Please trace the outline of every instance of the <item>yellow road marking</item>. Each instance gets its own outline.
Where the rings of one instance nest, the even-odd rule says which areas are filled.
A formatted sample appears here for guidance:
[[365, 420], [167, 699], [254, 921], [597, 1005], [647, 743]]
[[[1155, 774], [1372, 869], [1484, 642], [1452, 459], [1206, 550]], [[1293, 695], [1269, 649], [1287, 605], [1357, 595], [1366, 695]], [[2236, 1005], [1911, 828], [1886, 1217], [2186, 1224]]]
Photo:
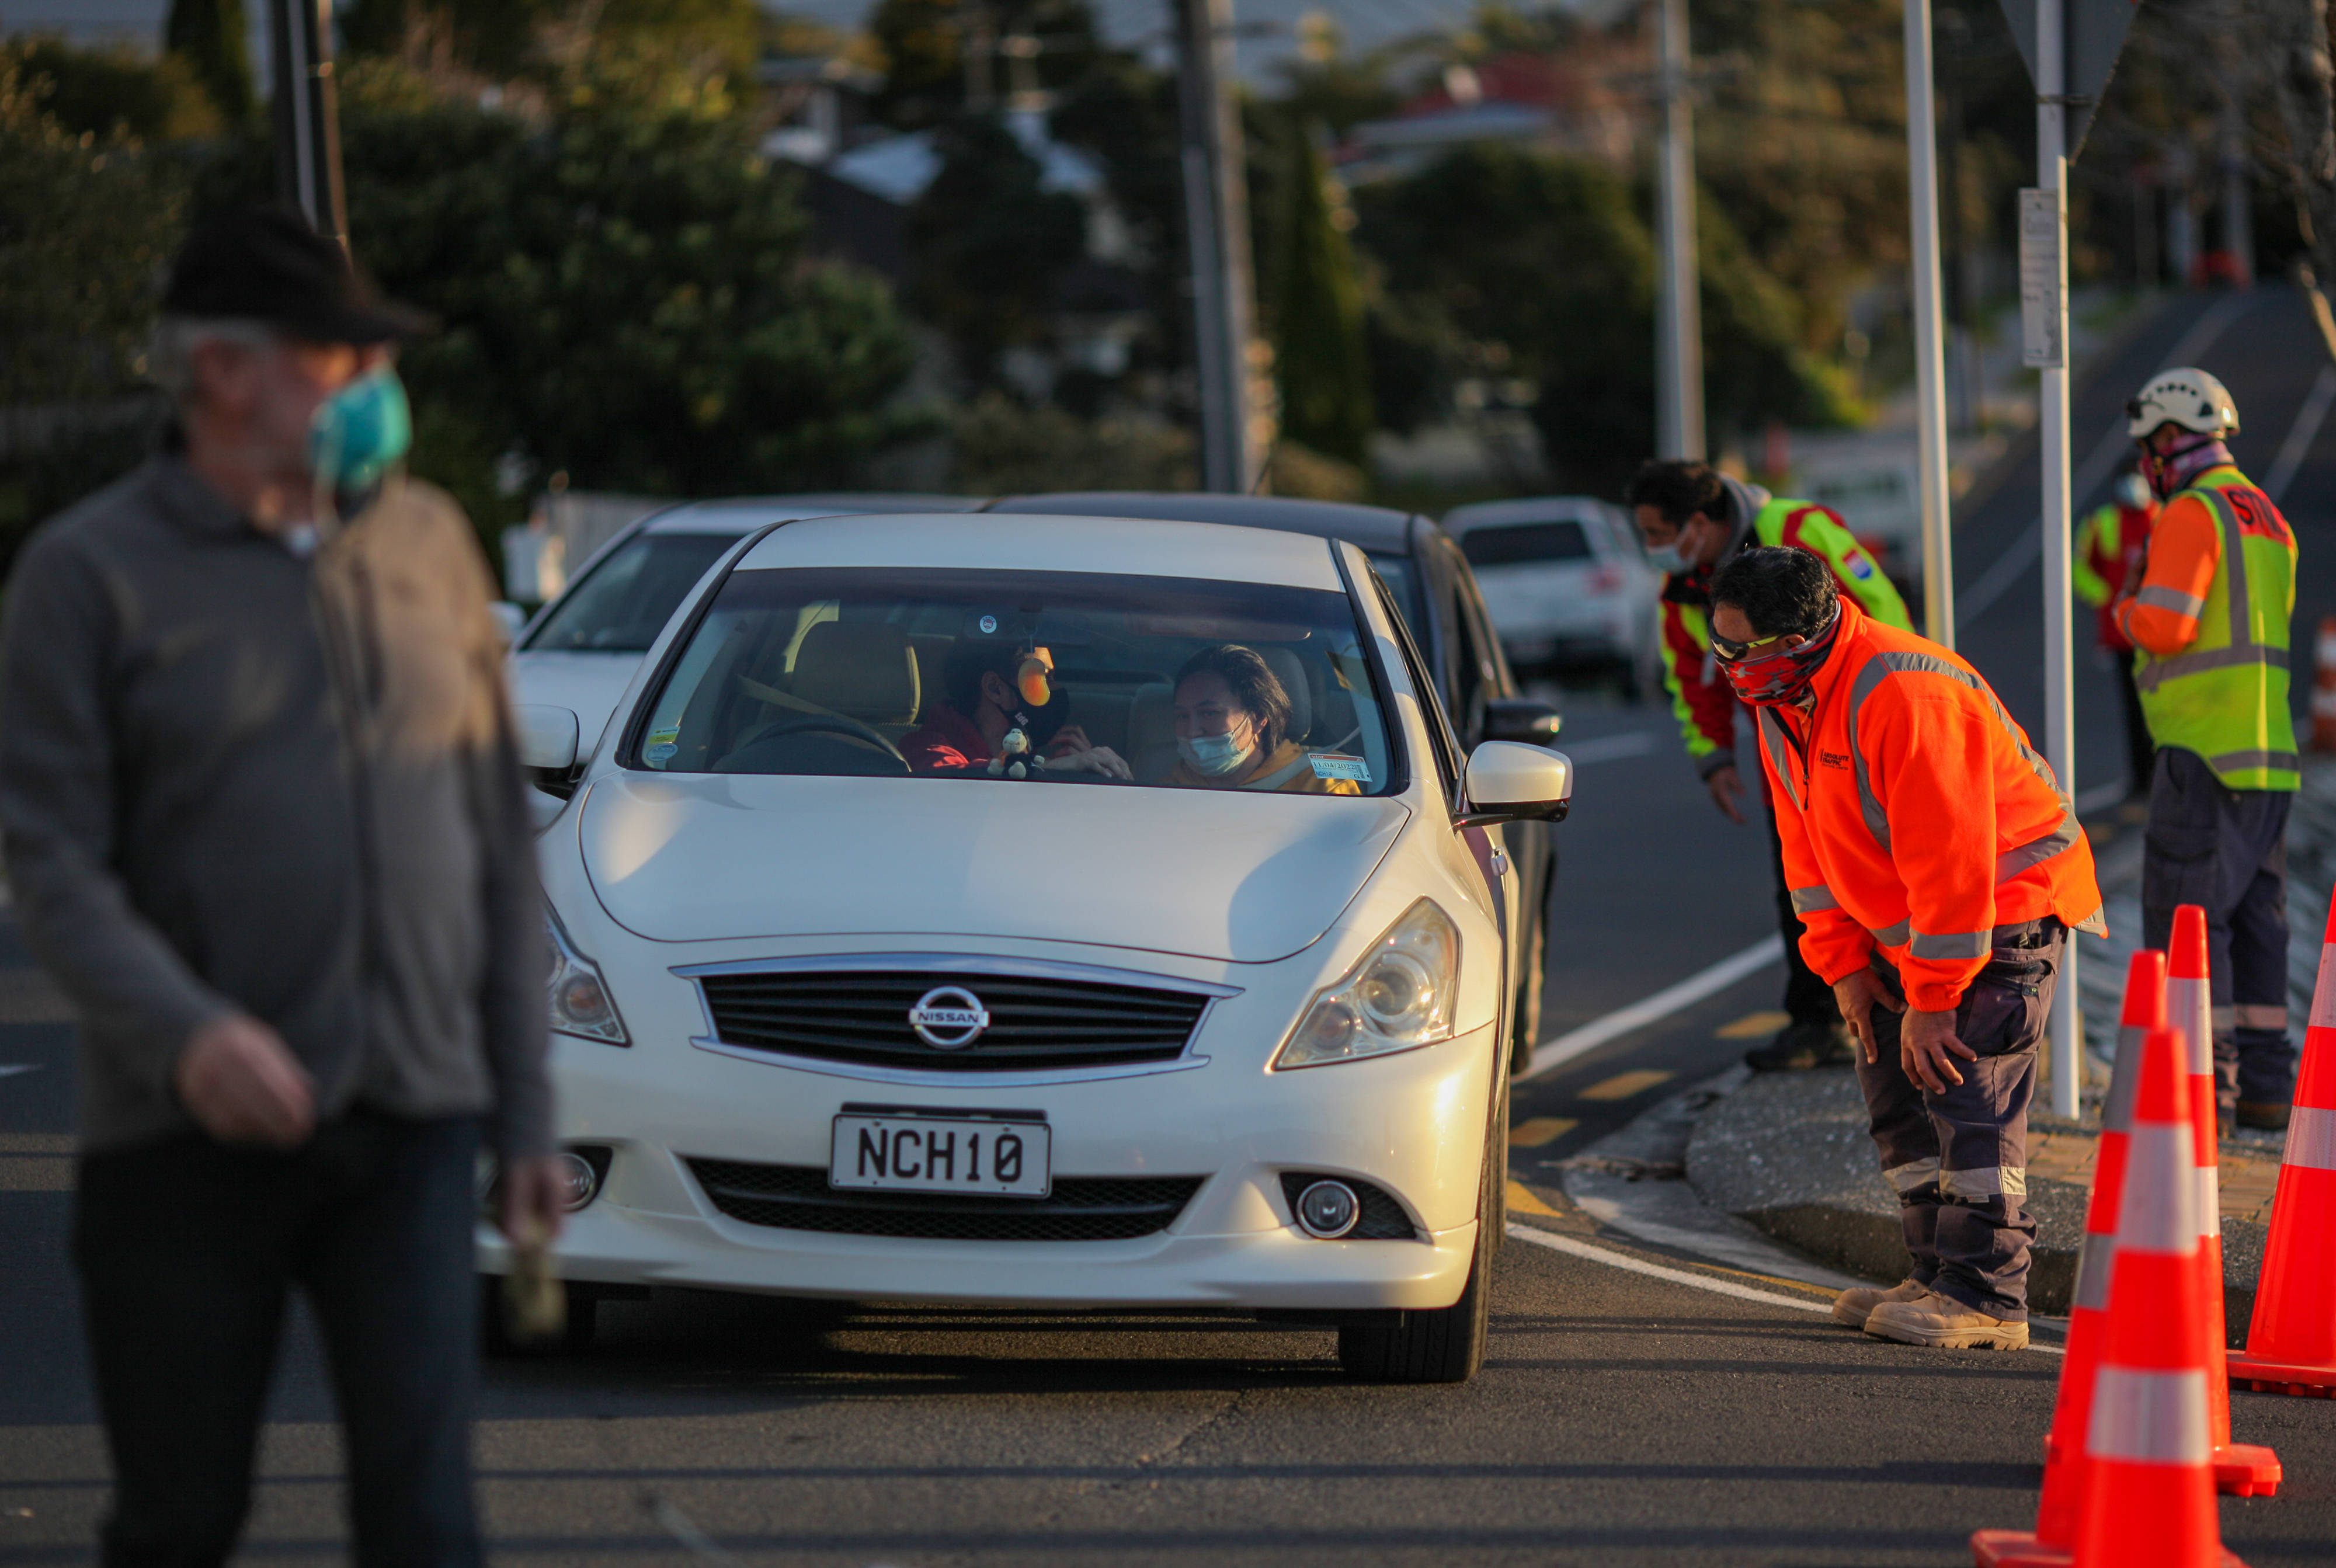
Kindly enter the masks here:
[[1579, 1092], [1578, 1098], [1595, 1101], [1618, 1101], [1634, 1096], [1675, 1076], [1671, 1071], [1640, 1069], [1618, 1075]]
[[1531, 1148], [1543, 1146], [1557, 1140], [1572, 1131], [1579, 1125], [1578, 1119], [1562, 1117], [1534, 1117], [1511, 1128], [1507, 1141], [1511, 1148]]
[[1764, 1010], [1748, 1014], [1722, 1027], [1715, 1032], [1715, 1037], [1726, 1039], [1749, 1038], [1772, 1034], [1790, 1022], [1790, 1015], [1781, 1010]]
[[1550, 1217], [1560, 1217], [1557, 1212], [1521, 1183], [1512, 1179], [1506, 1183], [1506, 1203], [1508, 1211]]

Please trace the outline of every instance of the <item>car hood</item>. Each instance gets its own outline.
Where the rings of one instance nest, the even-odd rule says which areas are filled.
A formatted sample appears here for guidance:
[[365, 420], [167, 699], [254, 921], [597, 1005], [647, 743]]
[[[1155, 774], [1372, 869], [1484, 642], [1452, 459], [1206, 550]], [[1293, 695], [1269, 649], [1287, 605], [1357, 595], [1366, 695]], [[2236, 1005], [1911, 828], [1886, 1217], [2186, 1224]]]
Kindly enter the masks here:
[[567, 708], [578, 714], [580, 755], [589, 755], [639, 666], [641, 653], [544, 652], [520, 652], [510, 657], [508, 675], [515, 705], [543, 705]]
[[763, 937], [927, 935], [1078, 942], [1241, 962], [1268, 962], [1299, 951], [1327, 930], [1392, 847], [1410, 812], [1397, 800], [994, 781], [617, 773], [592, 783], [577, 815], [585, 866], [600, 901], [618, 924], [647, 939], [676, 941]]

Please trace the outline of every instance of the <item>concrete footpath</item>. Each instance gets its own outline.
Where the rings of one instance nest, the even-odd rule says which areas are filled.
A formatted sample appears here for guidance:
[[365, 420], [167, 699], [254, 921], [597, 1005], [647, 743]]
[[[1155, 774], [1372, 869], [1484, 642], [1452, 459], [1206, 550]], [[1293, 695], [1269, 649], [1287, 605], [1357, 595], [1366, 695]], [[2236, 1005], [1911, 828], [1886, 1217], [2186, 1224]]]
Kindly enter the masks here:
[[[1896, 1198], [1882, 1181], [1854, 1072], [1844, 1066], [1802, 1073], [1730, 1076], [1725, 1093], [1703, 1107], [1686, 1143], [1685, 1176], [1703, 1205], [1736, 1217], [1825, 1263], [1877, 1281], [1903, 1279], [1909, 1261], [1902, 1242]], [[2078, 967], [2088, 1045], [2086, 1078], [2078, 1118], [2031, 1117], [2028, 1205], [2039, 1222], [2030, 1300], [2040, 1312], [2065, 1314], [2073, 1283], [2127, 959], [2139, 943], [2139, 883], [2142, 807], [2136, 803], [2112, 809], [2087, 825], [2095, 841], [2111, 931], [2109, 940], [2084, 939]], [[2299, 1047], [2320, 958], [2331, 881], [2336, 880], [2336, 762], [2311, 765], [2290, 832], [2291, 1004]], [[2234, 1339], [2244, 1339], [2281, 1158], [2282, 1135], [2242, 1131], [2226, 1137], [2219, 1151], [2228, 1317]]]

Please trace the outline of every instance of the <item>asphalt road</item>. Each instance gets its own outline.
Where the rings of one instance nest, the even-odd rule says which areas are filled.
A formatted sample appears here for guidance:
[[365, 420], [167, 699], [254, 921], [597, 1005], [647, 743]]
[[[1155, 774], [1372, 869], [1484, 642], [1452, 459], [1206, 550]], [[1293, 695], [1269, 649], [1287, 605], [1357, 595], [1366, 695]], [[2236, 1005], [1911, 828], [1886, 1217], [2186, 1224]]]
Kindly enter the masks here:
[[[1520, 1087], [1514, 1110], [1520, 1223], [1591, 1250], [1589, 1256], [1512, 1239], [1495, 1270], [1494, 1342], [1483, 1375], [1461, 1388], [1380, 1389], [1347, 1383], [1326, 1335], [1202, 1317], [1083, 1320], [946, 1311], [807, 1310], [773, 1302], [679, 1294], [603, 1307], [600, 1343], [577, 1357], [492, 1366], [479, 1437], [483, 1500], [500, 1558], [512, 1563], [851, 1564], [1316, 1563], [1961, 1564], [1970, 1530], [2031, 1522], [2057, 1357], [1922, 1351], [1868, 1341], [1807, 1309], [1824, 1296], [1606, 1236], [1564, 1203], [1551, 1167], [1667, 1094], [1718, 1070], [1769, 1027], [1781, 972], [1770, 966]], [[1556, 1038], [1742, 950], [1773, 930], [1759, 833], [1714, 813], [1657, 709], [1591, 709], [1571, 717], [1565, 742], [1585, 759], [1563, 850], [1546, 1034]], [[71, 1033], [0, 921], [0, 1563], [85, 1563], [106, 1476], [63, 1256], [72, 1116]], [[249, 1560], [307, 1564], [340, 1560], [331, 1403], [310, 1337], [297, 1331], [274, 1396]], [[2291, 1477], [2281, 1497], [2223, 1505], [2227, 1541], [2254, 1564], [2336, 1560], [2336, 1404], [2241, 1395], [2237, 1436], [2279, 1448]], [[2228, 314], [2202, 360], [2228, 381], [2251, 423], [2238, 456], [2261, 476], [2322, 363], [2293, 296], [2264, 289]], [[2038, 710], [2033, 564], [1967, 629], [1964, 644], [2025, 720]], [[2321, 433], [2287, 497], [2306, 551], [2303, 620], [2336, 600], [2336, 550], [2321, 548], [2336, 492], [2336, 433]], [[2079, 400], [2079, 458], [2127, 391], [2217, 300], [2195, 298], [2139, 330]], [[2013, 478], [1970, 508], [1959, 530], [1967, 591], [2033, 516], [2032, 479]], [[2113, 774], [2108, 687], [2081, 697], [2080, 784]], [[1748, 1300], [1621, 1266], [1633, 1261], [1778, 1300]]]

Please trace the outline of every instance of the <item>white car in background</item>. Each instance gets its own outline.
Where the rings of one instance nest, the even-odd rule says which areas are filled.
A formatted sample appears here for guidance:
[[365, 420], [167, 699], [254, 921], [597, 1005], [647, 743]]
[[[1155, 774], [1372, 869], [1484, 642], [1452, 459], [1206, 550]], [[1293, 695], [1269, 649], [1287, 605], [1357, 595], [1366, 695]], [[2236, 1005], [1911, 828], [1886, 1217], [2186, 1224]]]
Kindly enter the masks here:
[[668, 618], [713, 564], [743, 536], [775, 521], [819, 516], [912, 511], [930, 513], [973, 510], [982, 498], [921, 494], [840, 493], [731, 499], [679, 504], [651, 514], [620, 531], [578, 569], [564, 589], [528, 620], [513, 640], [508, 668], [515, 703], [552, 705], [576, 712], [587, 746], [598, 735]]
[[[1520, 881], [1504, 824], [1565, 814], [1572, 765], [1547, 747], [1489, 740], [1464, 759], [1388, 592], [1354, 545], [1288, 532], [1170, 521], [1000, 515], [830, 517], [781, 524], [742, 544], [695, 590], [649, 652], [596, 747], [560, 709], [521, 710], [527, 764], [570, 799], [540, 842], [556, 957], [550, 1004], [560, 1131], [575, 1183], [560, 1266], [586, 1323], [599, 1294], [662, 1284], [784, 1295], [1060, 1309], [1220, 1308], [1338, 1329], [1340, 1359], [1358, 1378], [1405, 1382], [1465, 1379], [1483, 1358], [1491, 1257], [1503, 1234], [1509, 1007]], [[1304, 775], [1355, 793], [1175, 786], [1174, 677], [1197, 650], [1229, 642], [1253, 649], [1285, 691]], [[1134, 763], [1134, 777], [1021, 766], [913, 772], [902, 745], [980, 660], [1030, 673], [1043, 647], [1048, 684], [1092, 743]], [[482, 1229], [482, 1270], [509, 1266], [500, 1240]]]
[[1648, 695], [1660, 685], [1656, 611], [1662, 578], [1646, 560], [1633, 525], [1621, 509], [1591, 497], [1545, 497], [1456, 507], [1442, 520], [1471, 563], [1490, 618], [1512, 664], [1522, 671], [1610, 669], [1632, 694]]

